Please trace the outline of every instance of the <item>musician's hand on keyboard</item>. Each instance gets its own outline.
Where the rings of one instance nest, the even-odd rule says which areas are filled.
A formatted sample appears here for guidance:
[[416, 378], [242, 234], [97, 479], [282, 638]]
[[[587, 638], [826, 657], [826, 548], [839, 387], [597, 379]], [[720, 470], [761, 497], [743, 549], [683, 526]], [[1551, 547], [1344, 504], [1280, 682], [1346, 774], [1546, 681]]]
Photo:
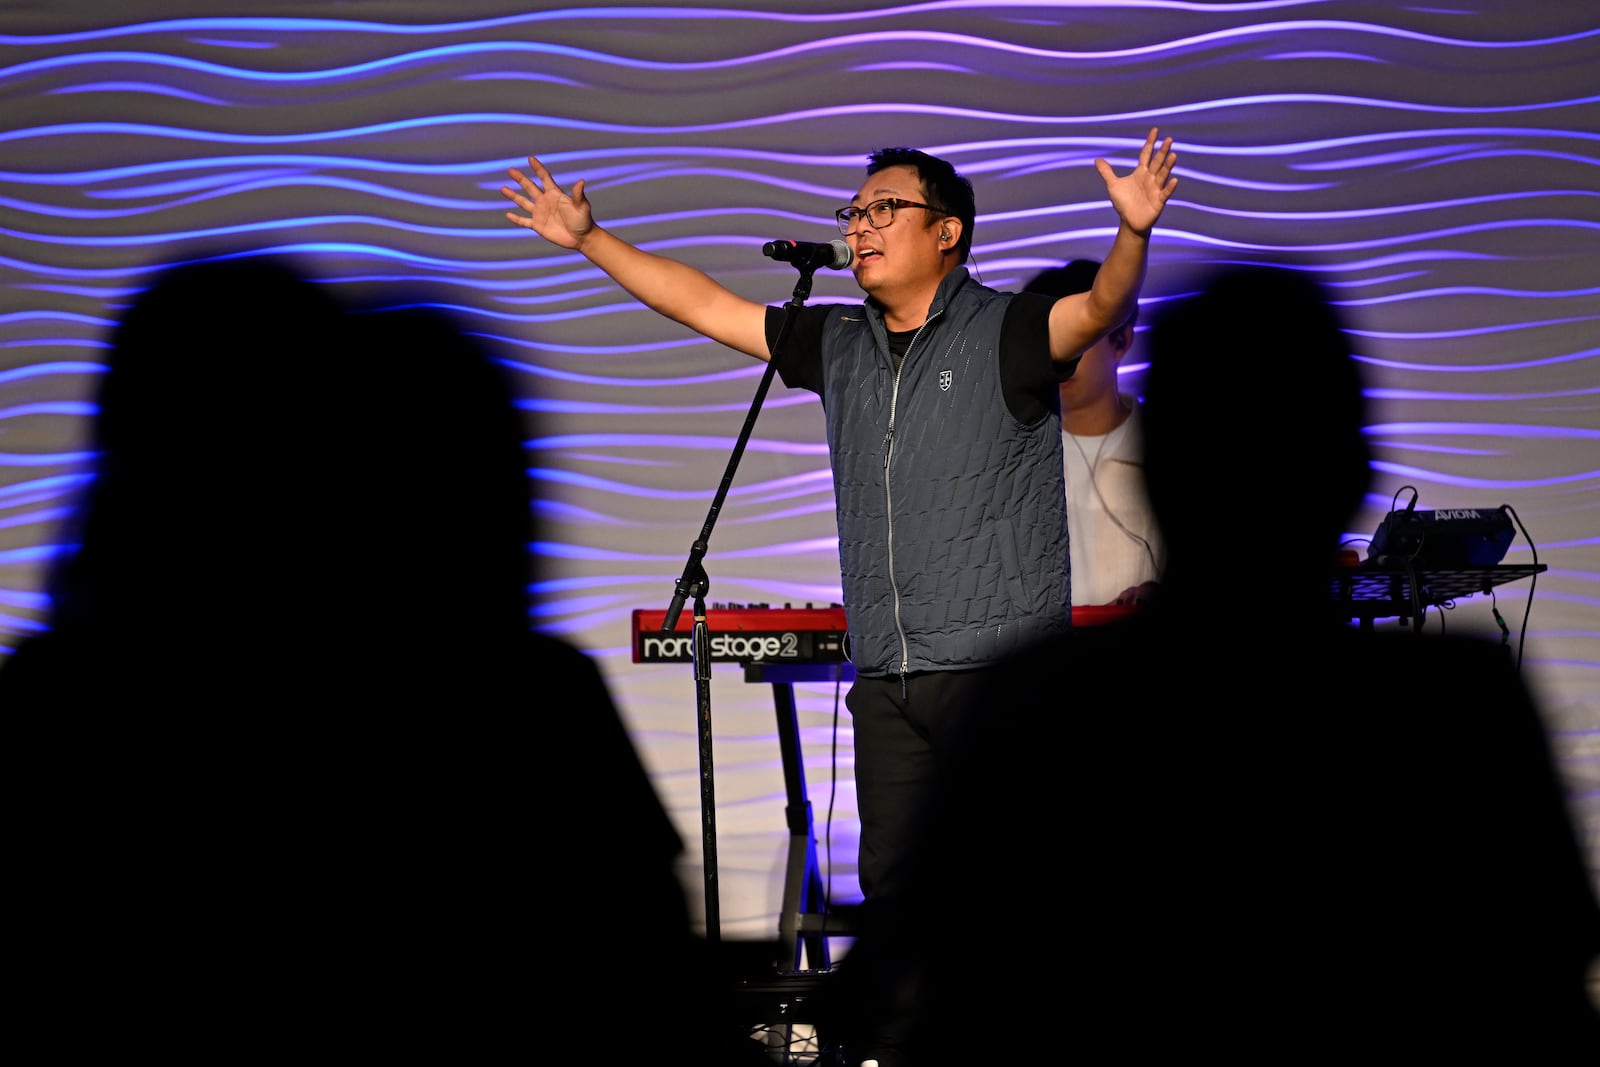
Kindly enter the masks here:
[[1153, 600], [1159, 588], [1159, 583], [1150, 581], [1124, 590], [1111, 602], [1115, 605], [1122, 606], [1144, 606]]

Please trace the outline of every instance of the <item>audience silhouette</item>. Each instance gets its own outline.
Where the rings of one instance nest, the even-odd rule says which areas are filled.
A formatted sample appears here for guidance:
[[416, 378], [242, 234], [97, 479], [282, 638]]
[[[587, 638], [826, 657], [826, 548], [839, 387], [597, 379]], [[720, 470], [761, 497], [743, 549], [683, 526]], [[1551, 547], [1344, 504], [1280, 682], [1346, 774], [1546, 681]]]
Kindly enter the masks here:
[[1273, 266], [1218, 270], [1153, 320], [1144, 411], [1148, 492], [1170, 552], [1161, 597], [1137, 617], [1075, 632], [1019, 657], [973, 719], [973, 732], [936, 794], [938, 832], [919, 839], [916, 887], [895, 914], [861, 929], [825, 999], [830, 1038], [843, 1047], [871, 1021], [909, 1006], [918, 1021], [907, 1059], [886, 1066], [1027, 1062], [1082, 1047], [1151, 1063], [1209, 1053], [1247, 1064], [1314, 1058], [1503, 1059], [1551, 1064], [1600, 1062], [1600, 1019], [1586, 981], [1600, 950], [1600, 909], [1539, 709], [1504, 650], [1476, 637], [1357, 630], [1332, 609], [1329, 578], [1340, 535], [1371, 479], [1361, 378], [1338, 310], [1310, 274]]
[[52, 581], [51, 629], [18, 648], [0, 673], [13, 801], [14, 975], [28, 987], [12, 1007], [60, 1053], [145, 1049], [187, 1063], [223, 1055], [396, 1057], [475, 1062], [519, 1057], [653, 1063], [663, 1045], [694, 1048], [727, 1063], [756, 1043], [730, 1029], [707, 948], [694, 932], [677, 868], [683, 845], [594, 662], [573, 644], [529, 627], [533, 501], [523, 446], [527, 429], [503, 367], [447, 316], [394, 293], [372, 306], [343, 302], [288, 259], [249, 253], [206, 257], [160, 271], [117, 325], [94, 419], [95, 470]]

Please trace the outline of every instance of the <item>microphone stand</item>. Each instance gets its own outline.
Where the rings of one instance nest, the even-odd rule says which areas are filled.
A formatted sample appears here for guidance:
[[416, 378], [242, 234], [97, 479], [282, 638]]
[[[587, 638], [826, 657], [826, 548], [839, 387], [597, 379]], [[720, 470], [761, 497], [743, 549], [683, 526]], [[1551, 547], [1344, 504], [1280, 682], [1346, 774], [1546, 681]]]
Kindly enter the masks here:
[[723, 504], [774, 375], [776, 360], [787, 340], [794, 317], [809, 296], [816, 265], [796, 264], [800, 273], [790, 301], [784, 305], [785, 314], [754, 398], [698, 538], [694, 541], [662, 625], [662, 633], [674, 631], [686, 600], [693, 597], [693, 623], [691, 646], [696, 688], [706, 929], [707, 942], [715, 944], [721, 939], [710, 691], [711, 661], [705, 599], [710, 581], [703, 565], [713, 527]]

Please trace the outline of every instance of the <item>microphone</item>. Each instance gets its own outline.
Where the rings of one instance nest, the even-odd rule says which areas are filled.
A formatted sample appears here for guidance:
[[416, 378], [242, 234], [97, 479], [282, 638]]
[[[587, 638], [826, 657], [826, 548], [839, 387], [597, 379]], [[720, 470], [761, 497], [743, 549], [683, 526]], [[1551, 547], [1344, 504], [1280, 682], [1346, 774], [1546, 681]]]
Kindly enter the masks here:
[[837, 238], [825, 244], [774, 239], [766, 243], [762, 250], [764, 255], [776, 260], [790, 262], [799, 269], [808, 270], [824, 267], [837, 270], [847, 268], [853, 260], [853, 252], [845, 241]]

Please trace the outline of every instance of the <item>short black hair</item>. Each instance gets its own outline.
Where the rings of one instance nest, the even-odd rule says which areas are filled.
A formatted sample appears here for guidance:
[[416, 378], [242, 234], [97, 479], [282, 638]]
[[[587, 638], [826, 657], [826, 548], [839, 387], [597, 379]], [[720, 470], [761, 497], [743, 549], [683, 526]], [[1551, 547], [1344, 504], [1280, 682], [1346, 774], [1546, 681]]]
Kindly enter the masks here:
[[932, 207], [944, 214], [958, 219], [964, 224], [957, 244], [958, 262], [965, 263], [969, 257], [975, 224], [975, 196], [971, 182], [959, 174], [951, 163], [916, 149], [905, 147], [886, 147], [869, 154], [866, 174], [870, 176], [890, 167], [906, 165], [915, 169]]
[[[1101, 265], [1100, 261], [1080, 258], [1071, 260], [1061, 266], [1044, 269], [1034, 276], [1023, 288], [1023, 292], [1038, 293], [1058, 298], [1072, 294], [1086, 292], [1091, 289]], [[1112, 332], [1134, 328], [1138, 318], [1138, 306], [1136, 302], [1133, 310], [1125, 321], [1119, 324]]]

